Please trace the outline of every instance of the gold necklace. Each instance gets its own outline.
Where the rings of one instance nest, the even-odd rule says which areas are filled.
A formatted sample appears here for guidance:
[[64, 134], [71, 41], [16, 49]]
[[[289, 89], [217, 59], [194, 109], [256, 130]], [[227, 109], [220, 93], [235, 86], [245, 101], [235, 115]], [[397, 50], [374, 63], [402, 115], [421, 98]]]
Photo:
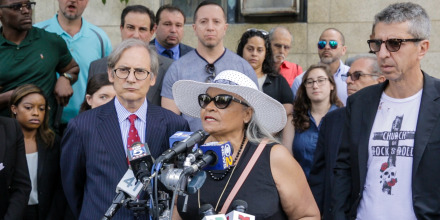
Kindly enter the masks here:
[[[217, 209], [220, 201], [228, 185], [233, 174], [235, 170], [236, 166], [234, 166], [234, 168], [232, 170], [230, 177], [229, 177], [227, 182], [221, 193], [217, 202], [214, 210], [217, 212]], [[199, 210], [201, 205], [200, 202], [200, 188], [198, 191], [198, 200]]]

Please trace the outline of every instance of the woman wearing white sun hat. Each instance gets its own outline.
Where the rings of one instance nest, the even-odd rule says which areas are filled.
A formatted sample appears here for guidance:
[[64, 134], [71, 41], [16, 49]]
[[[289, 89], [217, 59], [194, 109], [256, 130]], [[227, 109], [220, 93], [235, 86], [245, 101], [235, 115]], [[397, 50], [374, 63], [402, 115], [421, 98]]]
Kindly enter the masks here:
[[[283, 129], [287, 121], [285, 110], [282, 105], [274, 99], [260, 91], [252, 80], [240, 72], [227, 70], [218, 74], [212, 83], [205, 83], [188, 80], [177, 81], [173, 86], [173, 96], [177, 106], [182, 113], [195, 117], [200, 117], [204, 129], [209, 135], [205, 143], [216, 141], [229, 141], [233, 147], [233, 166], [226, 170], [220, 171], [208, 171], [208, 177], [202, 188], [194, 195], [189, 195], [187, 212], [182, 212], [183, 198], [179, 198], [176, 208], [175, 219], [198, 219], [200, 205], [211, 204], [216, 212], [227, 213], [233, 209], [230, 205], [230, 201], [239, 199], [248, 202], [247, 213], [256, 216], [256, 219], [319, 219], [319, 211], [301, 168], [291, 155], [288, 150], [272, 137], [270, 133], [275, 133]], [[245, 168], [252, 160], [256, 161], [238, 191], [233, 189], [243, 173]], [[236, 191], [235, 196], [228, 198], [232, 192]], [[258, 154], [260, 148], [262, 153], [258, 156], [253, 156]]]

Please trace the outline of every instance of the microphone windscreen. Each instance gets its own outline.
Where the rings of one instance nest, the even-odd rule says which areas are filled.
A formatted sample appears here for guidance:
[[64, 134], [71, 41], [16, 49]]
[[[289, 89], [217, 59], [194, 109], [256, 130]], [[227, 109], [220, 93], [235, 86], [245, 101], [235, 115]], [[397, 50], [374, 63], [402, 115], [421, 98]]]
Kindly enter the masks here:
[[248, 207], [248, 205], [246, 201], [240, 200], [236, 200], [232, 202], [231, 206], [233, 209], [234, 210], [241, 212], [246, 212]]
[[203, 217], [211, 215], [215, 215], [217, 213], [214, 210], [213, 206], [210, 204], [204, 204], [200, 206], [199, 211], [199, 216]]

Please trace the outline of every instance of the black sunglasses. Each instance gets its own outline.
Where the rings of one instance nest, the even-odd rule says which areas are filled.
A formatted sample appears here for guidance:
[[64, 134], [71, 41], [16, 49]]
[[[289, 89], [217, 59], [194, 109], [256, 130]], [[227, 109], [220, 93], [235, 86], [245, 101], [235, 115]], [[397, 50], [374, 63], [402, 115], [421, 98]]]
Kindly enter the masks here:
[[[331, 49], [336, 49], [338, 46], [338, 42], [333, 40], [329, 40], [331, 41], [328, 41], [328, 43]], [[322, 40], [320, 41], [319, 41], [317, 45], [318, 45], [318, 48], [322, 50], [323, 49], [324, 49], [327, 44], [327, 41]]]
[[212, 101], [214, 101], [215, 106], [219, 109], [224, 109], [228, 107], [232, 100], [233, 101], [237, 102], [245, 106], [249, 107], [249, 105], [243, 101], [240, 100], [230, 95], [225, 94], [221, 94], [214, 97], [211, 97], [207, 94], [200, 94], [198, 97], [198, 101], [201, 108], [206, 108], [207, 105]]
[[27, 2], [25, 3], [18, 3], [7, 5], [0, 5], [0, 8], [7, 8], [11, 9], [15, 11], [22, 11], [25, 6], [28, 10], [32, 10], [36, 4], [36, 2]]
[[345, 74], [341, 75], [341, 77], [345, 82], [349, 76], [350, 77], [352, 81], [360, 80], [359, 79], [360, 77], [364, 75], [379, 76], [378, 74], [372, 74], [364, 73], [360, 71], [356, 71], [352, 73], [348, 72], [346, 73], [348, 74]]
[[402, 43], [405, 42], [418, 42], [424, 40], [422, 39], [388, 39], [384, 41], [382, 40], [367, 40], [367, 42], [369, 45], [370, 51], [374, 53], [379, 52], [381, 48], [382, 43], [385, 43], [386, 49], [390, 52], [397, 52], [400, 48]]
[[209, 83], [213, 81], [216, 76], [215, 69], [215, 68], [214, 64], [210, 64], [208, 63], [205, 67], [205, 71], [209, 74], [210, 74], [205, 81], [205, 82]]

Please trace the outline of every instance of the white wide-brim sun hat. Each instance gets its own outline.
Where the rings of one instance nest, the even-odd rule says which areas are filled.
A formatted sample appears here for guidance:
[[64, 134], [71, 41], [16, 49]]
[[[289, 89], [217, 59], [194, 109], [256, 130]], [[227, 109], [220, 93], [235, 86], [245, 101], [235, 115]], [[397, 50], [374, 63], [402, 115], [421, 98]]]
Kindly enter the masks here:
[[180, 111], [185, 114], [193, 117], [200, 118], [200, 114], [201, 108], [198, 102], [198, 95], [205, 94], [208, 88], [218, 88], [239, 95], [253, 108], [256, 120], [268, 131], [271, 133], [277, 133], [285, 127], [287, 120], [286, 111], [282, 104], [273, 98], [258, 90], [257, 85], [246, 75], [240, 72], [232, 70], [226, 70], [219, 73], [211, 83], [206, 83], [190, 80], [180, 80], [174, 83], [172, 89], [174, 100]]

